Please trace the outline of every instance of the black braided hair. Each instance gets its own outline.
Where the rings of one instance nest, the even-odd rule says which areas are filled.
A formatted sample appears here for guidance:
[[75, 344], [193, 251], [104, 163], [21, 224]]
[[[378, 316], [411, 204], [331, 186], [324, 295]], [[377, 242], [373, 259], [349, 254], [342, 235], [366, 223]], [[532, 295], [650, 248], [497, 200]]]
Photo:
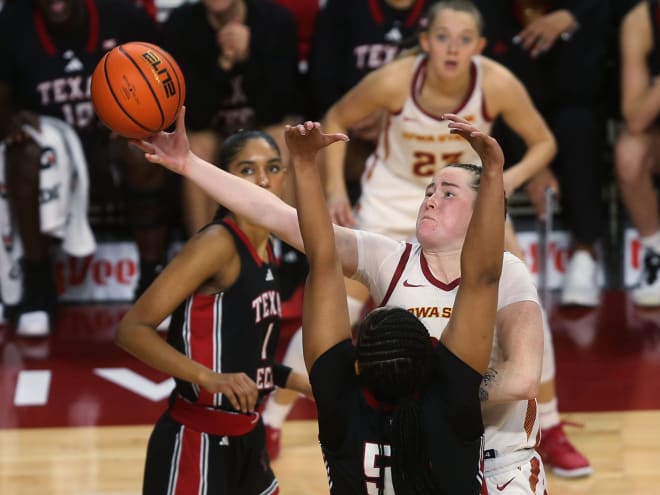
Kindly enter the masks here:
[[[416, 394], [423, 394], [430, 377], [433, 349], [428, 331], [421, 321], [404, 308], [381, 308], [370, 313], [358, 326], [358, 339], [356, 353], [361, 384], [369, 390], [379, 401], [394, 405], [390, 435], [393, 483], [397, 495], [417, 495], [439, 493], [429, 471], [429, 458], [422, 423], [421, 409]], [[381, 489], [383, 486], [383, 468], [381, 468]]]
[[[272, 149], [281, 157], [281, 153], [279, 147], [271, 135], [261, 130], [251, 129], [247, 130], [240, 130], [226, 138], [223, 143], [220, 151], [219, 162], [216, 166], [227, 171], [229, 166], [236, 157], [245, 147], [249, 141], [259, 139], [265, 140]], [[222, 219], [228, 213], [228, 209], [220, 205], [215, 214], [214, 220]]]

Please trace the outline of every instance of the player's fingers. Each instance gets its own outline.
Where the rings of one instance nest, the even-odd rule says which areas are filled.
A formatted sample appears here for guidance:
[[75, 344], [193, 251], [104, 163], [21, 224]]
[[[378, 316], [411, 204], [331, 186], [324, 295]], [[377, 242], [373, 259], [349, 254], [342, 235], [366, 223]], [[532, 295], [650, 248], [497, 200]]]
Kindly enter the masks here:
[[348, 227], [354, 227], [355, 225], [355, 221], [353, 217], [352, 213], [349, 207], [345, 207], [342, 212], [342, 225]]
[[146, 141], [142, 140], [132, 139], [128, 139], [128, 144], [146, 153], [153, 153], [154, 149], [152, 145]]
[[246, 375], [242, 375], [240, 384], [241, 388], [241, 399], [242, 407], [244, 407], [243, 412], [250, 412], [254, 411], [254, 407], [256, 403], [258, 395], [258, 390], [256, 384]]
[[186, 106], [184, 105], [183, 104], [177, 116], [176, 125], [176, 130], [184, 130], [185, 128], [185, 122]]
[[234, 393], [236, 392], [230, 388], [229, 388], [225, 395], [230, 402], [233, 408], [239, 411], [243, 410], [242, 409], [238, 394]]
[[145, 153], [145, 159], [150, 162], [156, 164], [161, 164], [160, 159], [160, 157], [156, 154], [149, 153]]
[[325, 135], [329, 145], [330, 144], [331, 144], [338, 141], [345, 141], [345, 142], [349, 141], [349, 139], [347, 135], [342, 133], [335, 133], [331, 134]]
[[471, 124], [470, 123], [470, 122], [456, 114], [452, 113], [446, 113], [442, 115], [442, 119], [450, 120], [455, 123]]
[[333, 208], [332, 207], [329, 211], [331, 222], [335, 224], [341, 225], [341, 224], [337, 210]]

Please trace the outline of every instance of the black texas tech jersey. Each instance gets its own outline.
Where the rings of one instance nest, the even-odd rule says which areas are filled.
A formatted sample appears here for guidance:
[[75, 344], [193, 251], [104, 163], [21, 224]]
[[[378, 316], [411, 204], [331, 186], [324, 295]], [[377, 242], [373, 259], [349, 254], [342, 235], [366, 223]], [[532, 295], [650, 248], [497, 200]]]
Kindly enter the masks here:
[[[310, 379], [317, 405], [320, 441], [328, 475], [331, 495], [359, 494], [364, 495], [378, 494], [381, 467], [383, 469], [384, 495], [394, 495], [390, 463], [391, 448], [389, 443], [391, 408], [379, 403], [365, 390], [361, 389], [354, 371], [355, 350], [348, 339], [328, 350], [317, 359], [310, 372]], [[440, 343], [435, 349], [435, 368], [431, 383], [420, 399], [422, 410], [422, 421], [431, 467], [431, 474], [440, 495], [476, 495], [481, 492], [483, 481], [483, 426], [478, 391], [482, 377]]]
[[0, 14], [0, 82], [9, 84], [13, 89], [14, 110], [29, 110], [65, 120], [79, 131], [99, 127], [99, 123], [93, 110], [89, 89], [92, 72], [104, 54], [115, 46], [130, 41], [141, 41], [156, 42], [156, 25], [144, 10], [125, 0], [85, 0], [84, 4], [87, 11], [87, 26], [80, 35], [65, 37], [48, 31], [44, 18], [34, 5], [35, 1], [22, 0], [7, 4]]
[[[241, 270], [239, 278], [229, 289], [215, 294], [193, 294], [175, 311], [167, 338], [170, 344], [185, 355], [219, 373], [243, 372], [255, 381], [259, 389], [260, 400], [276, 386], [284, 386], [290, 369], [272, 362], [280, 330], [281, 305], [279, 287], [279, 276], [271, 246], [269, 246], [270, 262], [263, 262], [248, 239], [238, 226], [230, 220], [220, 220], [221, 224], [232, 234], [240, 258]], [[179, 394], [190, 401], [199, 405], [233, 410], [231, 404], [220, 394], [211, 394], [197, 385], [177, 379], [176, 388]]]

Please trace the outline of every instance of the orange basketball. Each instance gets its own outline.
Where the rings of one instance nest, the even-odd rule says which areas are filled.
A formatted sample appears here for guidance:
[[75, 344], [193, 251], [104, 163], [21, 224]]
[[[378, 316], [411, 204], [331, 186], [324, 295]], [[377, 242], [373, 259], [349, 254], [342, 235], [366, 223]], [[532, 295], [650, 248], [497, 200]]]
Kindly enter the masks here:
[[172, 124], [185, 100], [185, 83], [182, 72], [176, 62], [170, 54], [156, 45], [144, 42], [130, 42], [117, 46], [106, 53], [96, 67], [91, 79], [91, 98], [98, 117], [110, 129], [127, 138], [141, 139], [159, 132]]

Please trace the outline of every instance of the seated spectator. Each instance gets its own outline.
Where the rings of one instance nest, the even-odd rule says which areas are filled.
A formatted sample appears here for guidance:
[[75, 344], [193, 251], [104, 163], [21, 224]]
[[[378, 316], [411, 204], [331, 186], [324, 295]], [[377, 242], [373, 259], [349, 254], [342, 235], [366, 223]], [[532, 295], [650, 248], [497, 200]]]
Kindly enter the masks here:
[[[87, 216], [89, 189], [88, 169], [81, 142], [73, 128], [61, 120], [44, 116], [39, 119], [38, 131], [26, 125], [23, 130], [38, 147], [40, 167], [38, 171], [39, 197], [39, 207], [30, 213], [38, 213], [38, 218], [31, 219], [38, 227], [38, 232], [61, 243], [62, 250], [70, 256], [81, 257], [93, 254], [95, 247], [95, 241]], [[21, 310], [17, 318], [17, 333], [22, 336], [42, 335], [44, 327], [49, 325], [47, 314], [55, 310], [53, 306], [57, 298], [52, 271], [40, 274], [38, 265], [25, 255], [22, 238], [16, 224], [18, 216], [12, 213], [21, 205], [12, 205], [12, 196], [2, 195], [0, 199], [0, 230], [3, 234], [3, 247], [0, 251], [0, 293], [2, 302], [8, 306], [7, 316], [11, 318], [17, 309]], [[6, 158], [7, 144], [0, 142], [0, 184], [5, 188], [11, 177], [7, 177]], [[34, 248], [28, 241], [28, 249]]]
[[640, 306], [660, 306], [660, 225], [658, 197], [653, 179], [660, 169], [660, 0], [642, 0], [623, 19], [620, 29], [621, 75], [621, 107], [624, 123], [616, 145], [616, 170], [623, 203], [634, 227], [638, 230], [643, 250], [643, 262], [639, 285], [632, 293], [633, 302]]
[[[87, 88], [93, 71], [105, 52], [119, 44], [135, 40], [156, 41], [156, 25], [143, 9], [126, 0], [64, 0], [60, 2], [37, 0], [33, 2], [7, 2], [0, 15], [0, 137], [6, 144], [6, 184], [12, 216], [23, 245], [22, 267], [24, 284], [22, 298], [12, 312], [18, 334], [47, 335], [52, 328], [57, 296], [54, 284], [50, 254], [51, 236], [42, 231], [40, 205], [43, 201], [43, 185], [40, 180], [42, 148], [34, 138], [41, 130], [38, 115], [46, 115], [64, 120], [76, 130], [81, 140], [89, 171], [91, 202], [122, 202], [137, 244], [140, 260], [140, 275], [137, 292], [149, 285], [164, 262], [168, 237], [167, 221], [170, 217], [167, 187], [172, 176], [147, 163], [140, 151], [129, 148], [127, 140], [111, 134], [96, 118]], [[25, 126], [31, 127], [35, 132], [27, 131]]]
[[[180, 64], [187, 84], [187, 106], [186, 123], [193, 151], [206, 160], [217, 164], [219, 150], [224, 139], [238, 130], [259, 128], [271, 134], [284, 151], [283, 126], [294, 102], [297, 65], [297, 32], [293, 15], [288, 9], [268, 0], [233, 0], [221, 2], [214, 0], [203, 0], [197, 3], [184, 4], [172, 10], [163, 27], [164, 46]], [[184, 179], [182, 194], [184, 226], [189, 236], [210, 221], [215, 211], [215, 204], [197, 187]]]
[[[594, 307], [599, 304], [597, 245], [603, 234], [603, 217], [601, 196], [604, 170], [602, 156], [605, 132], [605, 120], [599, 107], [604, 78], [607, 42], [610, 23], [609, 2], [592, 0], [562, 0], [552, 2], [548, 0], [481, 0], [476, 2], [484, 16], [485, 34], [489, 42], [486, 49], [487, 54], [507, 67], [521, 80], [555, 136], [559, 150], [550, 167], [555, 175], [545, 172], [527, 183], [527, 191], [533, 204], [541, 204], [546, 187], [559, 188], [563, 218], [572, 237], [573, 252], [567, 268], [561, 295], [561, 304]], [[494, 131], [499, 137], [507, 157], [515, 159], [525, 148], [503, 125], [501, 130]]]

